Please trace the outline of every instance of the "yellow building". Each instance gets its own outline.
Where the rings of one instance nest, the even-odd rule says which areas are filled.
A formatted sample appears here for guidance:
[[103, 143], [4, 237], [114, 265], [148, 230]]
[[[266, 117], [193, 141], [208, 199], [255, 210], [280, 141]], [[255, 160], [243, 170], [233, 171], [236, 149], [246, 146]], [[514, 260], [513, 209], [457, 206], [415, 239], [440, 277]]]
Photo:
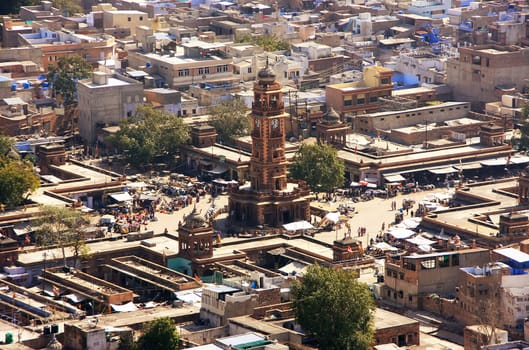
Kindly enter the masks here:
[[136, 27], [144, 25], [150, 25], [150, 20], [147, 13], [135, 10], [116, 10], [114, 11], [104, 11], [103, 18], [103, 24], [104, 28], [130, 28], [130, 34], [133, 38], [136, 33]]

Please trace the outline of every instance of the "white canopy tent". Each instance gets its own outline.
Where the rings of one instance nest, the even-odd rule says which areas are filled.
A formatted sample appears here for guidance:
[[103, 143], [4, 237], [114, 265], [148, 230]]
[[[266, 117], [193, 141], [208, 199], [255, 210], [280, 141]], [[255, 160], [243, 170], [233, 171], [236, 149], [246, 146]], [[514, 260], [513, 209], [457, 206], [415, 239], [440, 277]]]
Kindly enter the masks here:
[[120, 192], [116, 193], [112, 193], [108, 195], [117, 202], [123, 202], [132, 201], [133, 199], [128, 192]]
[[122, 305], [117, 305], [111, 304], [112, 309], [117, 312], [128, 312], [137, 311], [138, 309], [134, 303], [130, 302]]
[[392, 236], [395, 239], [406, 239], [416, 234], [417, 233], [409, 229], [403, 228], [393, 228], [388, 231], [387, 230], [387, 234]]
[[331, 213], [327, 213], [324, 218], [336, 224], [340, 219], [340, 213], [338, 212], [329, 212]]
[[313, 229], [314, 227], [313, 225], [308, 222], [304, 220], [301, 221], [293, 222], [292, 223], [284, 224], [283, 227], [284, 228], [288, 231], [293, 231], [304, 230]]
[[417, 236], [412, 238], [406, 239], [407, 242], [413, 244], [417, 246], [423, 246], [428, 245], [428, 246], [433, 244], [437, 242], [428, 239], [421, 236]]
[[379, 242], [374, 245], [375, 250], [376, 249], [379, 249], [383, 251], [398, 251], [398, 248], [392, 246], [385, 242]]

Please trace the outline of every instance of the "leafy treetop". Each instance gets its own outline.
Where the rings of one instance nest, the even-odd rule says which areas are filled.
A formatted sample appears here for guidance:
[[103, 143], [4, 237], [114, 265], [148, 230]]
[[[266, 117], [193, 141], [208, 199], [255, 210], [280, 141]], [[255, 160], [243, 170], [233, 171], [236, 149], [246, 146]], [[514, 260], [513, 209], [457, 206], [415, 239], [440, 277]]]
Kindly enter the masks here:
[[83, 246], [84, 238], [82, 234], [82, 229], [89, 223], [82, 213], [72, 208], [53, 206], [42, 206], [40, 212], [40, 217], [35, 221], [38, 228], [36, 231], [37, 244], [44, 246], [58, 245], [61, 248], [64, 266], [67, 266], [65, 250], [66, 246], [71, 246], [75, 256], [79, 254], [83, 251], [82, 246]]
[[149, 324], [145, 330], [143, 335], [138, 339], [137, 350], [175, 350], [179, 349], [179, 337], [174, 322], [169, 318], [166, 317], [157, 319]]
[[210, 115], [209, 123], [215, 128], [219, 136], [220, 141], [224, 143], [229, 143], [235, 138], [241, 136], [248, 135], [250, 131], [250, 118], [248, 114], [248, 109], [242, 100], [238, 99], [223, 101], [216, 105], [210, 107], [209, 111]]
[[38, 188], [40, 183], [39, 178], [33, 169], [33, 164], [26, 160], [21, 160], [18, 154], [14, 149], [14, 140], [9, 137], [0, 135], [0, 204], [10, 206], [17, 206], [24, 202], [26, 194]]
[[115, 136], [109, 139], [110, 143], [115, 145], [119, 152], [123, 152], [130, 163], [135, 166], [140, 166], [152, 163], [156, 156], [168, 156], [176, 154], [180, 146], [189, 139], [188, 126], [184, 124], [183, 119], [171, 113], [161, 110], [154, 109], [150, 106], [145, 105], [138, 108], [134, 116], [130, 118], [121, 120], [120, 129]]
[[61, 95], [65, 105], [69, 105], [75, 103], [77, 99], [76, 92], [77, 94], [77, 81], [79, 80], [89, 78], [92, 68], [80, 55], [73, 55], [71, 56], [66, 56], [59, 58], [56, 65], [51, 63], [48, 67], [48, 71], [47, 78], [51, 83], [52, 88], [55, 94]]
[[238, 42], [243, 43], [251, 43], [258, 46], [262, 47], [265, 51], [270, 52], [288, 50], [290, 49], [290, 43], [287, 41], [280, 38], [275, 35], [266, 35], [252, 36], [250, 33], [245, 35], [241, 36]]
[[297, 282], [293, 285], [292, 292], [294, 299], [293, 305], [296, 319], [303, 329], [316, 337], [322, 349], [335, 350], [367, 350], [372, 348], [374, 334], [373, 313], [375, 307], [373, 299], [367, 285], [358, 282], [351, 272], [341, 269], [324, 268], [318, 265], [310, 266], [302, 280]]
[[312, 145], [304, 143], [297, 152], [290, 168], [290, 176], [293, 178], [306, 181], [313, 191], [331, 192], [337, 187], [343, 186], [344, 182], [344, 164], [342, 160], [338, 158], [336, 149], [332, 145], [326, 144], [321, 145], [317, 144]]

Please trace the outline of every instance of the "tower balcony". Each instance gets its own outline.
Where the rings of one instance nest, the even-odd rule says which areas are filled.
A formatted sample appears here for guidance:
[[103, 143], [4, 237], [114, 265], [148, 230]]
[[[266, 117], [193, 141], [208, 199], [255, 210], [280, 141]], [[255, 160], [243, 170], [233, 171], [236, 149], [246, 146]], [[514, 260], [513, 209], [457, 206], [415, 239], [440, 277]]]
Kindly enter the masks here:
[[252, 112], [253, 114], [263, 116], [276, 115], [284, 113], [284, 104], [283, 102], [275, 103], [262, 103], [258, 101], [252, 103]]

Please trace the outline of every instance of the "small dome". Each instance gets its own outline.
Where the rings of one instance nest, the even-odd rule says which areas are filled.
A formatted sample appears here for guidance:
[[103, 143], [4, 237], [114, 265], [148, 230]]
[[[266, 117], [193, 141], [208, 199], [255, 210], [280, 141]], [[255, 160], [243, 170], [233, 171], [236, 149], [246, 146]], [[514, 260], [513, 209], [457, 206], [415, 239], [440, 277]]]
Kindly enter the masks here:
[[267, 65], [266, 67], [260, 70], [258, 74], [258, 78], [261, 80], [275, 80], [276, 75], [272, 68]]
[[323, 123], [328, 124], [334, 124], [341, 123], [340, 116], [334, 109], [333, 107], [330, 107], [327, 111], [323, 116]]
[[63, 345], [56, 339], [54, 333], [53, 336], [51, 340], [47, 345], [45, 349], [48, 350], [61, 350], [63, 349]]
[[196, 228], [204, 226], [206, 222], [205, 218], [197, 211], [195, 207], [191, 213], [186, 217], [185, 218], [185, 222], [184, 226], [188, 228]]

